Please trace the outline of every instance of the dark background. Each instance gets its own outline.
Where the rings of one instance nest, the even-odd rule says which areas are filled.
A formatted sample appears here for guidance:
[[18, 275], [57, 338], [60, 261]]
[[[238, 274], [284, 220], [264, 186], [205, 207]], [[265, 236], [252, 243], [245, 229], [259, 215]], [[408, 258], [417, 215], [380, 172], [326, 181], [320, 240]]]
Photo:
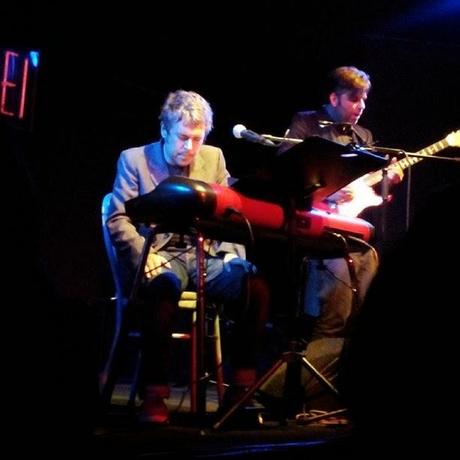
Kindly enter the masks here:
[[[251, 173], [266, 159], [267, 149], [232, 138], [231, 129], [238, 122], [257, 132], [282, 135], [295, 111], [316, 108], [323, 102], [322, 83], [325, 74], [338, 65], [354, 65], [369, 72], [374, 86], [361, 124], [370, 128], [381, 145], [416, 151], [460, 128], [459, 72], [460, 68], [460, 10], [456, 1], [345, 2], [262, 1], [250, 8], [249, 2], [220, 2], [215, 7], [151, 4], [148, 8], [132, 0], [121, 7], [85, 5], [81, 2], [37, 4], [30, 6], [3, 7], [0, 18], [0, 47], [42, 51], [33, 123], [29, 128], [10, 124], [0, 117], [0, 142], [2, 167], [4, 295], [10, 299], [4, 309], [3, 328], [15, 334], [5, 350], [23, 350], [1, 364], [14, 381], [15, 395], [11, 402], [16, 419], [9, 419], [10, 426], [33, 427], [36, 438], [45, 441], [58, 434], [77, 438], [90, 432], [97, 391], [96, 373], [100, 358], [102, 307], [114, 292], [102, 240], [100, 208], [103, 195], [111, 189], [120, 150], [158, 138], [158, 114], [167, 92], [181, 88], [199, 92], [211, 102], [215, 112], [215, 128], [207, 142], [223, 147], [231, 174], [236, 177]], [[460, 179], [459, 163], [428, 160], [412, 169], [410, 215], [416, 214], [428, 199]], [[387, 237], [390, 245], [405, 234], [408, 175], [387, 210]], [[430, 208], [430, 223], [443, 237], [444, 248], [455, 238], [456, 210]], [[411, 273], [401, 273], [403, 286], [421, 286], [426, 267], [420, 265], [420, 280], [410, 281]], [[427, 252], [436, 251], [436, 244], [428, 236]], [[443, 155], [459, 155], [458, 149], [445, 149]], [[443, 266], [430, 268], [442, 274]], [[378, 211], [369, 217], [379, 221]]]
[[[153, 12], [132, 2], [127, 8], [108, 7], [98, 12], [81, 5], [55, 6], [47, 10], [37, 6], [7, 12], [3, 20], [2, 46], [40, 49], [41, 59], [33, 127], [30, 132], [15, 130], [14, 155], [24, 156], [24, 166], [31, 179], [45, 229], [43, 241], [44, 258], [56, 286], [66, 297], [89, 298], [105, 295], [110, 284], [100, 231], [100, 204], [102, 195], [111, 189], [117, 157], [123, 148], [145, 143], [157, 138], [159, 109], [167, 93], [178, 88], [197, 90], [210, 101], [215, 113], [215, 127], [207, 142], [223, 147], [231, 174], [238, 177], [254, 170], [267, 154], [265, 149], [232, 137], [231, 127], [240, 122], [255, 131], [282, 136], [294, 111], [318, 107], [323, 102], [322, 81], [328, 71], [339, 65], [355, 65], [371, 74], [373, 88], [361, 123], [370, 128], [381, 145], [416, 151], [438, 140], [459, 127], [459, 102], [460, 38], [456, 28], [460, 15], [456, 2], [438, 1], [417, 2], [403, 1], [371, 6], [368, 2], [321, 2], [321, 6], [295, 1], [262, 1], [251, 10], [242, 2], [224, 2], [218, 7], [153, 6]], [[413, 169], [410, 209], [412, 213], [431, 191], [459, 177], [457, 164], [429, 160]], [[405, 231], [406, 182], [395, 191], [397, 199], [389, 208], [389, 240], [397, 239]]]
[[[98, 12], [80, 3], [62, 5], [18, 7], [2, 14], [1, 46], [41, 50], [41, 58], [33, 127], [29, 130], [2, 126], [10, 154], [21, 158], [20, 174], [29, 177], [43, 232], [34, 232], [34, 240], [40, 242], [40, 259], [57, 291], [68, 299], [98, 299], [109, 294], [112, 288], [100, 230], [100, 207], [102, 196], [111, 189], [117, 157], [122, 149], [152, 141], [158, 137], [158, 115], [167, 92], [180, 88], [196, 90], [210, 101], [215, 113], [215, 127], [207, 142], [223, 147], [231, 174], [238, 177], [252, 172], [268, 153], [264, 148], [232, 137], [231, 128], [238, 122], [257, 132], [283, 135], [295, 110], [316, 108], [323, 102], [322, 81], [328, 71], [339, 65], [355, 65], [371, 74], [373, 87], [362, 123], [373, 131], [380, 145], [416, 151], [442, 138], [459, 127], [460, 115], [459, 77], [460, 61], [459, 7], [452, 1], [401, 1], [394, 5], [375, 5], [360, 1], [340, 3], [325, 1], [315, 7], [309, 2], [283, 1], [263, 1], [251, 8], [245, 2], [223, 2], [213, 7], [179, 5], [143, 7], [134, 2], [122, 7], [104, 7]], [[458, 164], [428, 160], [414, 168], [412, 173], [410, 212], [414, 212], [434, 190], [450, 184], [460, 176]], [[388, 240], [395, 241], [405, 232], [407, 180], [395, 190], [396, 199], [388, 209]], [[448, 234], [451, 226], [448, 216], [435, 216]], [[17, 189], [9, 188], [8, 199], [14, 202]], [[458, 150], [446, 149], [444, 155], [458, 155]], [[24, 218], [25, 209], [15, 209]]]

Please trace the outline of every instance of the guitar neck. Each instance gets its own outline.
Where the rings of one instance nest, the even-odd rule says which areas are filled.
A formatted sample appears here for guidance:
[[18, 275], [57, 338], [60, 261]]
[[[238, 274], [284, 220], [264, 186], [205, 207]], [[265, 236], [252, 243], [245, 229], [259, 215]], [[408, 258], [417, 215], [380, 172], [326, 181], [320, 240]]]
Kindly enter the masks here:
[[[423, 155], [430, 156], [435, 154], [449, 146], [447, 139], [443, 139], [433, 144], [416, 152], [416, 155]], [[412, 157], [408, 156], [400, 160], [395, 163], [391, 164], [391, 167], [399, 166], [403, 170], [423, 160], [423, 158], [416, 157]], [[372, 186], [380, 182], [383, 177], [382, 172], [380, 170], [369, 174], [364, 177], [365, 182], [368, 186]]]

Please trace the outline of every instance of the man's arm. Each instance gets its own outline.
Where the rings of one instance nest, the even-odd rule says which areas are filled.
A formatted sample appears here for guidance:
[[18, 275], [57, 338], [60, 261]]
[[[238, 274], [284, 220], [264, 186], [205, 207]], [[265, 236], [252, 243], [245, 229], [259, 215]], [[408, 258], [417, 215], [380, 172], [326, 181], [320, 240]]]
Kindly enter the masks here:
[[139, 195], [139, 187], [136, 170], [129, 157], [127, 150], [121, 153], [117, 166], [117, 172], [113, 188], [112, 203], [111, 201], [110, 212], [107, 224], [113, 243], [116, 247], [118, 252], [124, 259], [129, 261], [130, 269], [136, 269], [145, 239], [140, 234], [130, 218], [126, 215], [125, 202]]

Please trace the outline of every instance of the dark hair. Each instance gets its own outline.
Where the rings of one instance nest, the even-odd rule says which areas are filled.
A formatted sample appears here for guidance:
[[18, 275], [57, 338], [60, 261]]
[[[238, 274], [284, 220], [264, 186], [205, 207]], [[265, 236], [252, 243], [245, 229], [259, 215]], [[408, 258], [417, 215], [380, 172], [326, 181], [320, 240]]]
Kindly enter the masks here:
[[352, 66], [343, 66], [335, 69], [328, 75], [327, 90], [329, 94], [333, 92], [340, 94], [346, 92], [363, 92], [368, 93], [371, 88], [370, 76], [367, 73]]

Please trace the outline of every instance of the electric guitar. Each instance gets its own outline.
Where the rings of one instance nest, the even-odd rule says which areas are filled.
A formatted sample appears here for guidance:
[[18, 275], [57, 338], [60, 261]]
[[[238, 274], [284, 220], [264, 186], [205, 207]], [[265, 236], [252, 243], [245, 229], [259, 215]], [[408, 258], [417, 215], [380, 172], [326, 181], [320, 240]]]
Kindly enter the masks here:
[[[381, 170], [364, 175], [351, 183], [346, 188], [351, 190], [353, 197], [351, 201], [340, 203], [335, 207], [334, 212], [349, 217], [357, 217], [366, 207], [375, 206], [382, 204], [383, 200], [381, 196], [377, 195], [372, 187], [378, 183], [384, 178]], [[422, 155], [431, 156], [450, 146], [456, 147], [460, 147], [460, 130], [451, 133], [441, 140], [431, 145], [416, 152], [417, 155]], [[423, 158], [415, 157], [407, 157], [389, 165], [390, 169], [399, 167], [403, 170], [419, 162]]]

